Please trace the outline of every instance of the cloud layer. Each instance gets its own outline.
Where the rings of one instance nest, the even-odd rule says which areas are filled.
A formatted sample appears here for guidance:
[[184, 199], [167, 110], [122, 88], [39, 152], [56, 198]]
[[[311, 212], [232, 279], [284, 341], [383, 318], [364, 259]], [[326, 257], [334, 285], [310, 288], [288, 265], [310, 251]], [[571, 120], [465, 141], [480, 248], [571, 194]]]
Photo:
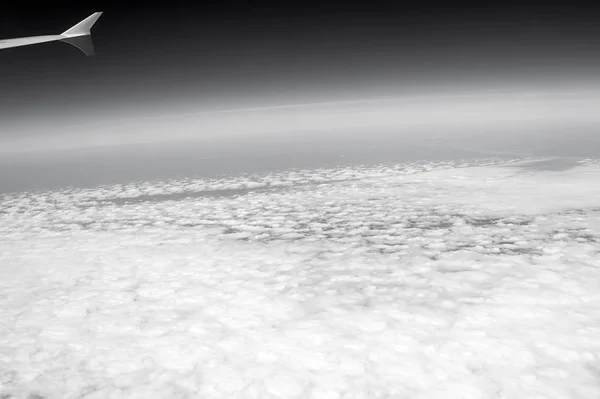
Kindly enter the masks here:
[[429, 398], [598, 397], [600, 364], [600, 202], [600, 163], [592, 160], [575, 161], [571, 167], [552, 169], [552, 161], [499, 164], [492, 160], [479, 163], [416, 163], [382, 167], [311, 170], [220, 180], [187, 180], [4, 195], [0, 203], [0, 285], [0, 311], [0, 395], [17, 398], [35, 394], [45, 398], [171, 398], [214, 397], [275, 398], [371, 398], [402, 397]]

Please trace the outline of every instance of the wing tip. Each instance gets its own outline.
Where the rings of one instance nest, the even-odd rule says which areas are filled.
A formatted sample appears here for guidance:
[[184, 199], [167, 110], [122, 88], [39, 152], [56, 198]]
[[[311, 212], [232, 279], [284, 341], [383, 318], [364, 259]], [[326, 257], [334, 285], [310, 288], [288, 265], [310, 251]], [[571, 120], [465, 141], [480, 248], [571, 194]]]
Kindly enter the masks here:
[[93, 26], [103, 13], [103, 11], [97, 11], [78, 23], [62, 33], [61, 35], [67, 37], [81, 36], [86, 35], [90, 35], [90, 31]]

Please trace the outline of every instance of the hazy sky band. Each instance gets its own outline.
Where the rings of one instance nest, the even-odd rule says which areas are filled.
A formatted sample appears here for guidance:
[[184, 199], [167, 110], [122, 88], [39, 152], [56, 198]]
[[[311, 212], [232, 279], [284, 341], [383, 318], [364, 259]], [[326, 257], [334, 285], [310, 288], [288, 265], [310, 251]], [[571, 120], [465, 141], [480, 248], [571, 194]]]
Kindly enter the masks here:
[[296, 135], [306, 138], [333, 135], [343, 139], [347, 132], [356, 129], [390, 129], [392, 135], [409, 136], [425, 131], [444, 134], [479, 135], [493, 129], [509, 134], [517, 129], [568, 128], [593, 125], [600, 122], [597, 110], [600, 103], [600, 91], [590, 89], [586, 91], [556, 91], [516, 93], [506, 92], [454, 95], [402, 97], [382, 99], [294, 104], [204, 112], [179, 113], [174, 109], [161, 115], [140, 115], [136, 118], [90, 121], [79, 124], [70, 124], [65, 121], [54, 124], [46, 123], [42, 130], [34, 123], [20, 135], [6, 135], [0, 139], [0, 152], [6, 155], [28, 152], [110, 147], [120, 145], [168, 142], [174, 143], [189, 141], [226, 143], [236, 147], [236, 140], [259, 139], [273, 134], [280, 139]]

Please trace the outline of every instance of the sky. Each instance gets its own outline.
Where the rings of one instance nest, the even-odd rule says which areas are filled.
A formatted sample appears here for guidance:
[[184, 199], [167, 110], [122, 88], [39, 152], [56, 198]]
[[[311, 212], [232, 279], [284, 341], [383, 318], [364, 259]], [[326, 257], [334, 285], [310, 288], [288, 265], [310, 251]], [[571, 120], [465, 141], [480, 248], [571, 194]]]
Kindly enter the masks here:
[[[481, 115], [491, 116], [487, 128], [499, 127], [516, 112], [529, 112], [528, 117], [551, 121], [555, 110], [568, 113], [579, 106], [554, 104], [565, 90], [569, 93], [599, 89], [600, 33], [596, 22], [599, 10], [589, 5], [510, 2], [371, 2], [338, 4], [323, 2], [211, 2], [191, 4], [133, 5], [88, 2], [58, 7], [3, 7], [0, 19], [0, 38], [59, 33], [97, 10], [105, 12], [91, 31], [97, 54], [89, 58], [65, 43], [51, 43], [0, 51], [0, 150], [4, 159], [18, 158], [19, 164], [3, 165], [0, 182], [24, 180], [19, 173], [46, 173], [46, 164], [39, 164], [41, 155], [70, 160], [51, 175], [60, 180], [59, 169], [74, 169], [73, 158], [89, 157], [87, 151], [110, 152], [111, 158], [100, 163], [123, 164], [123, 173], [141, 169], [151, 157], [133, 167], [123, 153], [137, 156], [192, 139], [200, 139], [191, 155], [204, 158], [227, 152], [228, 157], [239, 160], [240, 150], [259, 153], [272, 144], [274, 132], [260, 135], [255, 121], [279, 120], [281, 124], [271, 126], [272, 131], [295, 130], [279, 141], [294, 142], [303, 131], [322, 132], [333, 123], [347, 121], [374, 110], [371, 105], [327, 116], [320, 102], [355, 101], [383, 98], [433, 96], [432, 114], [427, 116], [427, 103], [417, 104], [418, 111], [406, 106], [397, 115], [417, 115], [423, 121], [438, 120], [437, 133], [446, 128], [438, 110], [458, 105], [457, 118], [481, 120]], [[314, 103], [313, 108], [247, 114], [250, 119], [222, 117], [216, 122], [205, 123], [204, 112]], [[510, 91], [518, 95], [541, 91], [552, 93], [541, 102], [531, 101], [522, 109], [519, 100], [503, 99], [480, 115], [479, 99], [498, 91]], [[592, 130], [595, 123], [584, 119], [577, 127], [563, 122], [568, 131]], [[360, 133], [339, 131], [328, 140], [339, 143]], [[220, 166], [202, 165], [202, 169], [223, 171], [230, 158]], [[404, 118], [398, 121], [405, 136], [412, 134]], [[294, 148], [283, 142], [280, 153], [293, 154]], [[581, 102], [586, 110], [594, 107], [598, 98]], [[366, 133], [370, 116], [356, 124]], [[451, 96], [475, 95], [471, 100], [453, 100]], [[313, 117], [321, 111], [329, 125]], [[316, 147], [315, 141], [305, 140], [303, 147]], [[386, 148], [386, 142], [379, 140], [370, 144]], [[324, 156], [331, 158], [345, 155], [339, 151]], [[242, 135], [246, 141], [243, 147], [235, 144]], [[179, 150], [189, 151], [190, 145], [179, 144]], [[163, 159], [165, 169], [176, 162]], [[435, 98], [449, 96], [444, 104]], [[396, 112], [388, 108], [386, 118]], [[307, 167], [314, 156], [304, 162]]]
[[0, 53], [0, 72], [3, 90], [0, 119], [20, 122], [24, 117], [42, 120], [58, 115], [99, 114], [170, 111], [172, 107], [217, 107], [230, 104], [273, 104], [284, 99], [354, 97], [392, 94], [408, 90], [471, 85], [522, 85], [526, 83], [594, 78], [599, 62], [600, 29], [595, 23], [598, 10], [589, 6], [527, 5], [508, 3], [503, 5], [443, 2], [371, 2], [338, 4], [302, 2], [260, 2], [244, 3], [212, 1], [199, 4], [130, 6], [84, 2], [75, 7], [3, 8], [0, 37], [7, 38], [60, 32], [97, 10], [106, 12], [94, 28], [93, 38], [98, 54], [92, 58], [85, 58], [73, 48], [57, 43], [7, 50]]

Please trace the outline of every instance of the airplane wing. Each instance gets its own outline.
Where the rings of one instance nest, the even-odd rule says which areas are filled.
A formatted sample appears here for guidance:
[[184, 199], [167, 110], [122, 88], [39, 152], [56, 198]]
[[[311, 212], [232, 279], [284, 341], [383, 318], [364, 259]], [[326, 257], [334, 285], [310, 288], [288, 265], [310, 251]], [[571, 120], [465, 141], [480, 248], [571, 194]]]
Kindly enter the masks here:
[[76, 47], [87, 55], [93, 55], [95, 51], [91, 39], [91, 33], [90, 31], [92, 27], [102, 14], [102, 12], [96, 12], [64, 32], [58, 35], [50, 35], [26, 37], [11, 39], [0, 40], [0, 50], [8, 48], [23, 46], [55, 41], [63, 41]]

